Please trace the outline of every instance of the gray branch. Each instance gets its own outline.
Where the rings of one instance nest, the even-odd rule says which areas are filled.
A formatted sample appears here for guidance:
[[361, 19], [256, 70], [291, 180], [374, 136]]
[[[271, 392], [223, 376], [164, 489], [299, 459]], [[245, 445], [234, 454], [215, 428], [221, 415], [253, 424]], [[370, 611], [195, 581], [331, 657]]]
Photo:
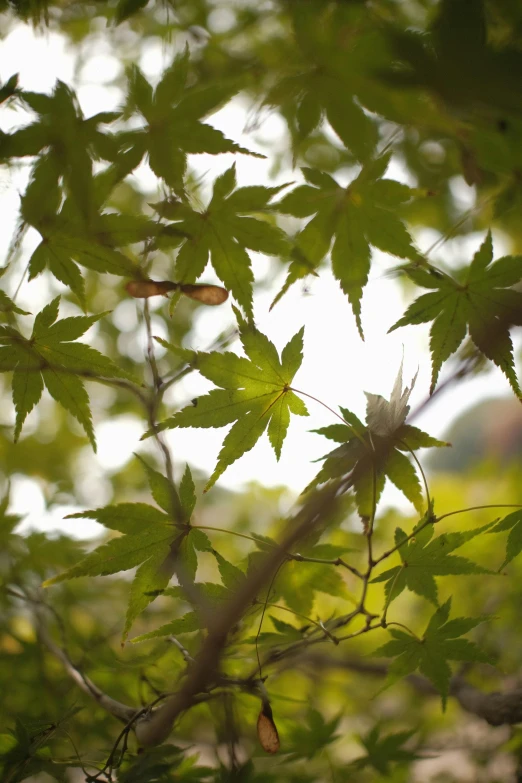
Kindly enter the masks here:
[[[452, 678], [450, 685], [450, 696], [454, 697], [464, 710], [481, 718], [492, 726], [511, 725], [522, 722], [522, 688], [517, 688], [504, 692], [495, 691], [486, 693], [466, 682], [462, 676], [458, 675]], [[364, 661], [359, 659], [346, 657], [337, 659], [318, 653], [308, 653], [301, 660], [301, 664], [310, 665], [316, 673], [319, 668], [340, 668], [382, 678], [387, 676], [389, 667], [386, 663]], [[438, 692], [427, 679], [417, 674], [411, 674], [405, 680], [418, 691], [424, 694], [437, 696]]]
[[63, 665], [65, 670], [69, 676], [83, 692], [87, 694], [92, 698], [105, 710], [122, 721], [127, 724], [137, 717], [142, 710], [131, 707], [113, 699], [98, 688], [90, 679], [74, 666], [67, 653], [60, 647], [52, 639], [44, 622], [37, 611], [36, 616], [38, 633], [41, 640], [45, 646]]

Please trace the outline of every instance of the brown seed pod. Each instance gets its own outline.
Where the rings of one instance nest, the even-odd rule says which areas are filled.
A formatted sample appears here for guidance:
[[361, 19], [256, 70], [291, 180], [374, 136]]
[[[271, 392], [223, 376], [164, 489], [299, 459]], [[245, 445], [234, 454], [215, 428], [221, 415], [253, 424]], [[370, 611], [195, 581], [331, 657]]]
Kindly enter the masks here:
[[280, 742], [277, 728], [273, 719], [272, 710], [268, 702], [263, 702], [262, 709], [258, 717], [257, 726], [257, 732], [259, 741], [263, 749], [268, 753], [274, 754], [278, 752], [280, 748]]
[[210, 284], [181, 284], [169, 281], [156, 281], [150, 280], [136, 280], [130, 281], [126, 284], [125, 288], [129, 295], [135, 298], [146, 298], [157, 295], [162, 295], [166, 296], [169, 292], [179, 289], [184, 295], [192, 299], [211, 306], [219, 305], [226, 301], [228, 297], [228, 291], [222, 287]]
[[226, 301], [228, 297], [228, 291], [224, 288], [219, 286], [208, 284], [180, 284], [180, 289], [182, 293], [190, 298], [205, 304], [213, 306], [219, 305]]
[[146, 298], [157, 295], [167, 295], [169, 292], [178, 288], [178, 284], [168, 281], [138, 280], [134, 280], [128, 282], [125, 286], [127, 293], [134, 298]]

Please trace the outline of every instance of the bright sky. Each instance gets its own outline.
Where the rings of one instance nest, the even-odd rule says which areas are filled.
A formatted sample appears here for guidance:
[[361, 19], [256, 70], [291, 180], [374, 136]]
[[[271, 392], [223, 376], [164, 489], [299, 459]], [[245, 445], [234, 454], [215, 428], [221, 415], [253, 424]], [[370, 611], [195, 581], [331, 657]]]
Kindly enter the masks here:
[[[327, 269], [303, 286], [295, 285], [271, 313], [268, 306], [285, 279], [285, 273], [275, 276], [270, 260], [255, 253], [253, 265], [256, 280], [263, 280], [266, 288], [255, 297], [256, 324], [281, 350], [294, 333], [305, 323], [305, 360], [293, 384], [334, 408], [342, 404], [364, 419], [366, 390], [388, 398], [403, 355], [405, 384], [420, 370], [411, 400], [413, 409], [428, 396], [430, 365], [427, 349], [429, 326], [404, 328], [387, 335], [387, 330], [404, 312], [406, 302], [396, 281], [386, 274], [398, 260], [377, 252], [363, 302], [364, 344], [359, 338], [347, 300]], [[61, 35], [37, 32], [27, 25], [18, 25], [0, 45], [0, 78], [2, 82], [18, 71], [23, 89], [49, 92], [58, 77], [75, 88], [86, 116], [118, 106], [122, 95], [109, 83], [122, 72], [120, 63], [110, 52], [110, 41], [101, 37], [80, 66]], [[253, 449], [225, 472], [219, 484], [235, 490], [253, 479], [268, 485], [286, 484], [298, 493], [317, 472], [318, 466], [309, 461], [329, 451], [328, 441], [308, 431], [335, 422], [332, 413], [308, 399], [309, 418], [294, 417], [278, 464], [265, 435]], [[86, 499], [96, 497], [96, 506], [111, 501], [107, 475], [119, 469], [134, 451], [150, 448], [138, 442], [145, 425], [130, 416], [97, 425], [98, 455], [86, 449], [82, 456], [80, 492]], [[509, 394], [506, 378], [495, 369], [479, 379], [464, 381], [430, 404], [416, 423], [435, 436], [442, 436], [448, 425], [464, 408], [485, 397]], [[13, 512], [28, 515], [24, 526], [63, 530], [83, 537], [100, 531], [96, 524], [61, 521], [69, 509], [58, 508], [46, 513], [42, 492], [36, 481], [16, 476], [12, 482]], [[234, 101], [209, 120], [229, 137], [258, 152], [282, 139], [286, 126], [276, 114], [266, 114], [253, 136], [242, 134], [249, 115], [241, 101]], [[186, 430], [169, 431], [168, 438], [179, 473], [186, 463], [211, 473], [226, 430]], [[236, 160], [239, 185], [266, 184], [271, 163], [241, 155], [192, 156], [190, 164], [210, 180]], [[0, 267], [4, 262], [19, 204], [18, 193], [24, 188], [24, 176], [0, 171], [0, 207], [6, 227], [0, 236]], [[230, 302], [218, 308], [199, 309], [191, 347], [205, 350], [219, 332], [234, 322]], [[177, 385], [168, 402], [180, 406], [212, 386], [195, 372]], [[132, 334], [138, 357], [143, 350], [144, 336], [137, 327], [135, 302], [123, 302], [115, 313], [118, 325]], [[173, 57], [159, 44], [148, 46], [139, 63], [148, 78], [154, 78]], [[22, 287], [18, 302], [35, 313], [47, 299], [48, 289], [41, 278]], [[444, 260], [468, 259], [484, 238], [478, 235], [444, 244]], [[458, 178], [453, 185], [463, 210], [473, 203], [474, 191]], [[155, 190], [156, 180], [144, 164], [137, 173], [142, 188]], [[4, 111], [0, 126], [5, 131], [26, 120], [22, 115]], [[426, 251], [438, 236], [427, 231], [416, 238], [420, 251]], [[401, 495], [391, 487], [385, 501], [407, 508]], [[393, 164], [386, 175], [407, 182], [406, 172]], [[299, 172], [283, 171], [276, 183], [300, 180]], [[495, 255], [500, 256], [508, 250], [501, 237], [494, 236]], [[39, 239], [35, 231], [27, 237], [26, 249], [29, 253]], [[208, 268], [205, 281], [216, 282], [213, 271]], [[156, 333], [161, 335], [161, 321], [157, 320]], [[24, 427], [29, 432], [32, 413]]]

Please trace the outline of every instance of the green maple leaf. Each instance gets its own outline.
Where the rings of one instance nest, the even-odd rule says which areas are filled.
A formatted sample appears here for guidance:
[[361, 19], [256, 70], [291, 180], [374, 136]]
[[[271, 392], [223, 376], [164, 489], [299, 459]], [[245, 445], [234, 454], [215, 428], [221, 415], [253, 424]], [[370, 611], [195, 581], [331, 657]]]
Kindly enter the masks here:
[[353, 768], [362, 769], [366, 767], [372, 767], [385, 776], [390, 773], [390, 764], [410, 762], [422, 758], [416, 753], [403, 747], [415, 733], [415, 731], [405, 731], [389, 734], [385, 736], [381, 735], [382, 728], [377, 725], [371, 729], [367, 735], [357, 737], [367, 752], [364, 757], [356, 759], [353, 763]]
[[69, 193], [82, 213], [87, 214], [92, 196], [92, 157], [110, 159], [117, 154], [119, 144], [114, 138], [102, 132], [98, 126], [114, 122], [121, 114], [112, 112], [102, 112], [85, 120], [73, 92], [64, 82], [58, 81], [51, 95], [27, 92], [20, 93], [24, 102], [38, 117], [37, 121], [2, 137], [0, 145], [0, 159], [7, 160], [13, 157], [23, 157], [44, 154], [57, 178], [62, 177]]
[[19, 84], [19, 74], [14, 74], [0, 86], [0, 103], [7, 101], [20, 93]]
[[10, 543], [9, 539], [14, 535], [14, 531], [23, 518], [21, 515], [8, 514], [7, 512], [10, 504], [9, 489], [10, 489], [8, 485], [8, 489], [4, 496], [0, 500], [0, 544], [6, 552], [9, 547]]
[[[195, 364], [202, 375], [220, 387], [197, 399], [194, 404], [185, 408], [160, 424], [160, 430], [182, 427], [220, 427], [235, 422], [223, 442], [216, 467], [206, 486], [205, 491], [209, 489], [225, 469], [253, 447], [263, 433], [268, 429], [268, 437], [278, 460], [287, 431], [291, 413], [298, 415], [308, 415], [306, 407], [299, 397], [290, 389], [290, 384], [302, 361], [303, 329], [296, 333], [284, 349], [280, 358], [273, 344], [253, 326], [247, 323], [236, 309], [241, 341], [248, 359], [240, 357], [230, 352], [221, 353], [215, 352], [208, 353], [184, 351], [159, 340], [166, 347], [182, 354], [185, 359]], [[154, 434], [149, 431], [145, 437]]]
[[[205, 612], [192, 610], [150, 632], [134, 637], [131, 641], [136, 643], [161, 637], [195, 632], [205, 627]], [[232, 596], [232, 592], [222, 585], [211, 583], [196, 583], [195, 587], [201, 599], [201, 608], [208, 611], [216, 609]], [[186, 601], [186, 597], [180, 587], [177, 586], [165, 589], [163, 595]]]
[[343, 599], [349, 598], [346, 584], [338, 570], [334, 570], [331, 566], [314, 563], [304, 563], [291, 561], [285, 564], [284, 577], [276, 588], [277, 592], [284, 600], [288, 607], [303, 615], [310, 615], [312, 611], [317, 592], [326, 594]]
[[116, 24], [119, 24], [147, 6], [149, 0], [118, 0], [114, 15]]
[[[67, 519], [94, 519], [109, 529], [123, 534], [104, 543], [68, 570], [46, 581], [44, 587], [83, 576], [97, 576], [113, 574], [137, 567], [130, 591], [123, 636], [125, 640], [134, 621], [155, 598], [164, 593], [177, 565], [181, 562], [184, 571], [193, 581], [197, 566], [196, 550], [210, 550], [210, 543], [203, 531], [191, 529], [187, 522], [177, 523], [168, 479], [145, 464], [152, 494], [161, 509], [142, 503], [123, 503], [69, 515]], [[184, 481], [189, 482], [190, 470]]]
[[[27, 315], [30, 313], [19, 308], [13, 300], [0, 288], [0, 317], [4, 314], [11, 313], [15, 313], [21, 315]], [[6, 273], [8, 266], [0, 269], [0, 278]]]
[[303, 218], [313, 216], [297, 237], [297, 247], [311, 269], [316, 269], [331, 248], [332, 271], [350, 301], [362, 337], [362, 329], [360, 316], [362, 291], [367, 282], [370, 269], [371, 246], [401, 258], [419, 259], [419, 255], [413, 246], [410, 235], [395, 211], [396, 205], [410, 197], [410, 188], [392, 180], [382, 179], [390, 159], [389, 153], [365, 164], [359, 174], [347, 187], [343, 187], [329, 175], [314, 169], [302, 169], [308, 184], [299, 186], [284, 197], [277, 205], [278, 211]]
[[22, 218], [38, 230], [43, 238], [29, 260], [29, 280], [34, 279], [46, 269], [71, 289], [85, 307], [84, 282], [78, 264], [94, 271], [132, 278], [136, 276], [137, 264], [115, 248], [143, 241], [155, 235], [159, 229], [154, 222], [141, 216], [100, 213], [99, 208], [110, 192], [116, 180], [127, 174], [134, 164], [132, 159], [116, 164], [92, 180], [93, 199], [87, 216], [78, 211], [74, 200], [68, 198], [61, 207], [61, 191], [46, 158], [42, 159], [35, 168], [32, 179], [22, 200]]
[[336, 741], [340, 736], [337, 732], [341, 719], [340, 715], [335, 716], [327, 722], [319, 711], [312, 708], [309, 709], [304, 721], [294, 724], [291, 729], [289, 738], [290, 742], [289, 750], [291, 754], [290, 758], [298, 758], [313, 759], [322, 750], [328, 745]]
[[334, 424], [314, 431], [340, 444], [337, 448], [323, 457], [323, 467], [311, 483], [310, 488], [351, 473], [357, 506], [361, 517], [371, 516], [383, 491], [386, 479], [390, 480], [416, 508], [422, 515], [424, 508], [420, 482], [415, 469], [405, 454], [427, 447], [443, 447], [449, 444], [437, 440], [421, 430], [405, 423], [409, 408], [408, 401], [413, 387], [402, 389], [402, 364], [389, 401], [381, 396], [367, 393], [367, 406], [366, 427], [351, 411], [339, 407], [346, 424]]
[[15, 442], [19, 436], [26, 417], [40, 399], [45, 385], [51, 396], [77, 419], [85, 431], [95, 450], [96, 446], [87, 392], [79, 376], [83, 375], [90, 378], [124, 378], [134, 381], [133, 377], [121, 369], [113, 362], [88, 345], [74, 341], [104, 315], [71, 317], [57, 321], [59, 302], [58, 296], [36, 316], [31, 337], [27, 339], [13, 327], [0, 327], [0, 371], [13, 371], [12, 392], [16, 413]]
[[[394, 56], [389, 59], [395, 63], [392, 71], [389, 67], [379, 69], [381, 77], [385, 82], [402, 88], [427, 89], [448, 105], [451, 112], [458, 105], [461, 116], [468, 112], [489, 117], [491, 111], [512, 113], [519, 116], [522, 111], [522, 101], [519, 92], [514, 86], [522, 74], [522, 58], [519, 48], [505, 43], [499, 46], [489, 41], [486, 9], [483, 0], [469, 0], [464, 5], [450, 0], [439, 2], [429, 34], [420, 34], [389, 28], [388, 33]], [[401, 67], [396, 68], [399, 60]]]
[[372, 582], [386, 582], [385, 588], [386, 600], [388, 605], [406, 588], [415, 593], [426, 598], [437, 606], [438, 594], [435, 576], [448, 575], [487, 574], [495, 573], [472, 562], [464, 557], [452, 555], [453, 551], [477, 536], [490, 529], [494, 523], [490, 523], [472, 530], [463, 532], [445, 533], [433, 539], [434, 525], [429, 524], [416, 531], [425, 521], [421, 521], [415, 530], [415, 536], [409, 540], [406, 533], [400, 528], [396, 528], [395, 541], [402, 564], [386, 571], [373, 579]]
[[[368, 84], [368, 68], [375, 65], [375, 59], [383, 44], [379, 35], [369, 21], [368, 16], [358, 8], [344, 4], [332, 8], [302, 5], [292, 17], [294, 32], [292, 43], [285, 52], [285, 75], [268, 92], [264, 103], [276, 107], [286, 120], [293, 139], [296, 158], [304, 140], [312, 133], [320, 129], [325, 118], [349, 151], [359, 160], [366, 160], [374, 152], [378, 139], [377, 123], [363, 110]], [[346, 46], [341, 42], [343, 29], [350, 29], [353, 35], [350, 45]]]
[[422, 295], [410, 305], [405, 314], [389, 331], [407, 325], [433, 321], [430, 333], [430, 347], [432, 359], [432, 379], [430, 393], [434, 391], [442, 364], [458, 349], [468, 332], [478, 351], [494, 362], [505, 374], [513, 390], [519, 398], [522, 394], [514, 368], [513, 348], [509, 330], [511, 325], [522, 325], [522, 294], [510, 288], [522, 279], [522, 256], [506, 256], [493, 263], [493, 251], [491, 231], [487, 235], [468, 268], [461, 269], [457, 280], [436, 270], [415, 268], [405, 269], [406, 274], [418, 285], [433, 290]]
[[159, 214], [174, 221], [170, 226], [177, 233], [169, 235], [163, 232], [157, 241], [160, 246], [170, 243], [181, 246], [177, 256], [175, 279], [180, 282], [194, 282], [203, 272], [210, 258], [217, 275], [248, 315], [252, 317], [252, 291], [253, 277], [248, 250], [274, 255], [285, 255], [289, 249], [288, 241], [284, 233], [277, 227], [252, 215], [270, 211], [268, 203], [284, 186], [269, 188], [261, 186], [237, 187], [235, 165], [215, 179], [212, 198], [204, 212], [197, 211], [180, 201], [162, 202], [154, 205]]
[[184, 191], [183, 183], [187, 160], [187, 154], [236, 152], [262, 158], [266, 157], [250, 151], [223, 136], [222, 132], [200, 121], [216, 111], [237, 92], [239, 85], [230, 83], [212, 84], [202, 88], [198, 86], [188, 86], [189, 68], [189, 52], [187, 47], [184, 52], [176, 57], [165, 73], [154, 91], [136, 65], [129, 70], [128, 110], [139, 112], [147, 123], [143, 130], [135, 131], [129, 138], [142, 154], [148, 153], [149, 163], [155, 174], [181, 195]]
[[457, 618], [449, 621], [451, 598], [436, 610], [430, 620], [423, 637], [419, 638], [396, 628], [388, 628], [390, 635], [394, 638], [375, 650], [374, 655], [387, 656], [396, 659], [391, 663], [384, 689], [418, 669], [430, 680], [441, 695], [443, 710], [445, 710], [451, 677], [451, 670], [448, 661], [459, 661], [491, 663], [491, 658], [472, 642], [460, 637], [489, 618]]
[[513, 512], [497, 523], [490, 532], [495, 533], [510, 530], [506, 547], [506, 557], [499, 570], [503, 568], [522, 552], [522, 510], [520, 509]]

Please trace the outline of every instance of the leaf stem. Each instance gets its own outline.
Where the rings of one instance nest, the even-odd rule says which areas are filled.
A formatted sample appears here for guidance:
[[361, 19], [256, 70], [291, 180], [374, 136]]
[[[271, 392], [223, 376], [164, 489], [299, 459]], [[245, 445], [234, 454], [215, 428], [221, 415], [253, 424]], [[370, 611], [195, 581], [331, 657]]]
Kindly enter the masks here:
[[418, 642], [421, 643], [421, 639], [409, 628], [405, 625], [399, 622], [395, 621], [388, 622], [388, 626], [392, 625], [397, 626], [402, 628], [413, 638]]
[[373, 625], [371, 623], [366, 625], [366, 626], [358, 631], [352, 633], [342, 637], [337, 637], [339, 642], [345, 641], [359, 636], [369, 632], [373, 630], [378, 630], [376, 629], [382, 628], [380, 621]]
[[258, 674], [260, 679], [262, 679], [262, 667], [259, 652], [258, 641], [261, 631], [270, 593], [275, 580], [280, 570], [286, 561], [287, 560], [283, 560], [278, 565], [270, 581], [267, 591], [267, 595], [264, 604], [255, 640], [255, 646], [258, 665]]
[[[317, 558], [305, 556], [298, 553], [287, 553], [287, 559], [299, 562], [307, 562], [344, 567], [361, 580], [363, 576], [359, 570], [351, 565], [341, 558], [329, 559]], [[207, 530], [229, 534], [251, 541], [257, 544], [262, 543], [273, 548], [277, 547], [277, 544], [267, 541], [261, 541], [253, 536], [222, 528], [206, 525], [193, 524], [192, 528]]]
[[436, 524], [441, 518], [433, 517], [428, 514], [424, 523], [419, 526], [407, 536], [398, 544], [386, 551], [378, 558], [374, 562], [374, 566], [376, 566], [407, 543], [430, 524]]
[[290, 608], [282, 606], [278, 604], [272, 603], [264, 603], [265, 607], [269, 606], [273, 608], [291, 613], [296, 616], [301, 618], [305, 620], [316, 627], [321, 631], [325, 633], [327, 637], [331, 639], [337, 646], [339, 640], [332, 634], [328, 630], [323, 623], [319, 622], [313, 620], [309, 617]]
[[184, 521], [184, 513], [175, 483], [174, 478], [174, 472], [171, 454], [169, 449], [163, 438], [157, 430], [156, 415], [161, 398], [162, 379], [159, 373], [155, 356], [149, 305], [146, 299], [143, 310], [147, 336], [147, 357], [153, 379], [153, 388], [154, 394], [147, 409], [150, 428], [154, 430], [154, 437], [162, 453], [164, 459], [166, 475], [169, 483], [172, 507], [179, 522]]
[[331, 559], [326, 559], [304, 556], [298, 553], [293, 554], [289, 554], [288, 557], [293, 560], [299, 562], [309, 562], [327, 565], [342, 566], [349, 570], [353, 574], [360, 579], [364, 578], [359, 570], [349, 564], [341, 558]]
[[[259, 545], [259, 540], [252, 536], [245, 534], [240, 533], [235, 531], [213, 526], [205, 525], [194, 524], [190, 526], [197, 529], [209, 530], [223, 533], [228, 534], [248, 540], [249, 540]], [[268, 546], [276, 547], [277, 545], [276, 543], [262, 542]]]
[[503, 508], [522, 508], [522, 504], [488, 504], [486, 505], [474, 506], [445, 513], [438, 517], [436, 521], [440, 521], [448, 517], [462, 513], [468, 512], [476, 510], [492, 509]]
[[399, 576], [404, 570], [405, 564], [403, 563], [401, 567], [397, 571], [394, 577], [389, 591], [386, 600], [381, 619], [381, 623], [384, 628], [387, 624], [386, 618], [388, 609], [393, 599], [393, 590]]
[[325, 408], [335, 416], [342, 421], [342, 423], [349, 427], [360, 442], [364, 445], [366, 449], [369, 449], [368, 444], [365, 440], [350, 423], [346, 421], [343, 417], [332, 408], [322, 401], [314, 396], [306, 392], [289, 387], [289, 391], [291, 391], [295, 393], [309, 398], [321, 405]]
[[421, 464], [419, 460], [413, 450], [407, 446], [407, 444], [402, 441], [398, 441], [404, 448], [408, 450], [415, 462], [418, 468], [422, 478], [425, 490], [428, 510], [432, 510], [433, 506], [426, 476]]

